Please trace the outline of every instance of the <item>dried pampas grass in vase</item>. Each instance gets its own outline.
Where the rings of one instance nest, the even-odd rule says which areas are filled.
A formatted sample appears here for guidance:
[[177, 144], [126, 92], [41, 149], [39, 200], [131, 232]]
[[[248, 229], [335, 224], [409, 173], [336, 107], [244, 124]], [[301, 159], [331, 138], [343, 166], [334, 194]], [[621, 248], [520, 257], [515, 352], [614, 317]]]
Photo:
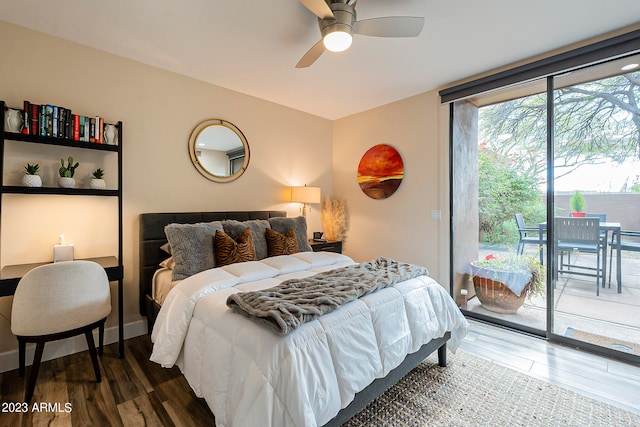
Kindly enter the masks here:
[[337, 240], [344, 241], [346, 236], [346, 232], [348, 228], [348, 218], [346, 205], [346, 201], [334, 198], [326, 197], [322, 200], [321, 211], [321, 220], [323, 227], [323, 238], [330, 240]]

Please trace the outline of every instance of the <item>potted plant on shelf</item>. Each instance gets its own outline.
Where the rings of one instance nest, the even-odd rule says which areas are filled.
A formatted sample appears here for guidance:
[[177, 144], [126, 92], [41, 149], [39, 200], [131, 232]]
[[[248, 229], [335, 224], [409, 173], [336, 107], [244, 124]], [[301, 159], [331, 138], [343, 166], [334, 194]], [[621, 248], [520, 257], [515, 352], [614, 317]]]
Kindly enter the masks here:
[[584, 197], [577, 189], [570, 199], [570, 205], [572, 212], [572, 217], [585, 217], [586, 214], [584, 210], [586, 205]]
[[535, 296], [543, 295], [545, 287], [544, 271], [536, 255], [519, 255], [510, 253], [500, 258], [491, 254], [482, 260], [471, 262], [472, 280], [476, 294], [483, 307], [490, 311], [501, 313], [516, 313], [523, 304], [525, 299]]
[[103, 178], [104, 174], [104, 172], [102, 169], [98, 168], [99, 169], [94, 170], [92, 174], [93, 178], [90, 181], [90, 188], [93, 189], [102, 190], [106, 188], [105, 182]]
[[74, 161], [73, 157], [69, 156], [67, 160], [67, 166], [65, 166], [64, 159], [61, 159], [61, 166], [59, 169], [59, 176], [58, 185], [63, 188], [73, 188], [75, 185], [75, 179], [73, 178], [75, 173], [75, 169], [80, 165], [77, 161], [74, 165], [73, 161]]
[[38, 174], [39, 170], [39, 165], [37, 164], [32, 165], [27, 163], [25, 167], [25, 174], [22, 179], [23, 186], [30, 187], [42, 187], [42, 182], [41, 178]]

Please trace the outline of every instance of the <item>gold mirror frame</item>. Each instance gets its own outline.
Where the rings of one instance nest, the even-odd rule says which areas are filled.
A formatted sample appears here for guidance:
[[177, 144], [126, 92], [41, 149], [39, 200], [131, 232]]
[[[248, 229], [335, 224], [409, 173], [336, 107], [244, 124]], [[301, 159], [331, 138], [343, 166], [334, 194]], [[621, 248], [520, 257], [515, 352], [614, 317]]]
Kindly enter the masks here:
[[[222, 183], [234, 181], [242, 175], [248, 166], [250, 157], [249, 145], [245, 136], [236, 126], [229, 122], [221, 119], [208, 119], [196, 125], [191, 134], [188, 145], [189, 154], [193, 165], [200, 174], [211, 181]], [[198, 140], [204, 131], [213, 126], [222, 126], [232, 131], [237, 137], [242, 146], [244, 154], [242, 163], [236, 171], [228, 175], [217, 174], [209, 170], [203, 162], [198, 154], [202, 149], [198, 147]]]

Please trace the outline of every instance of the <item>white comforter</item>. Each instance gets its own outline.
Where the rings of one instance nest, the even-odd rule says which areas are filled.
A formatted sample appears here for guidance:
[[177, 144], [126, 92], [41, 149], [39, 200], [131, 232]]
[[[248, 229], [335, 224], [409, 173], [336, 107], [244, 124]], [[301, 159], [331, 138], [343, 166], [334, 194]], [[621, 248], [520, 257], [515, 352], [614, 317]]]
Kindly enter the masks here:
[[340, 254], [320, 252], [304, 252], [295, 255], [275, 257], [208, 270], [185, 279], [169, 293], [155, 323], [152, 335], [154, 346], [151, 360], [167, 367], [178, 364], [195, 393], [206, 400], [215, 416], [217, 426], [313, 426], [325, 424], [352, 401], [354, 394], [399, 365], [407, 354], [415, 352], [424, 344], [451, 331], [448, 348], [455, 351], [467, 330], [468, 324], [444, 288], [426, 275], [411, 279], [349, 303], [337, 310], [305, 325], [284, 337], [245, 317], [232, 312], [226, 305], [227, 298], [231, 293], [269, 288], [287, 279], [307, 276], [353, 263], [352, 259]]

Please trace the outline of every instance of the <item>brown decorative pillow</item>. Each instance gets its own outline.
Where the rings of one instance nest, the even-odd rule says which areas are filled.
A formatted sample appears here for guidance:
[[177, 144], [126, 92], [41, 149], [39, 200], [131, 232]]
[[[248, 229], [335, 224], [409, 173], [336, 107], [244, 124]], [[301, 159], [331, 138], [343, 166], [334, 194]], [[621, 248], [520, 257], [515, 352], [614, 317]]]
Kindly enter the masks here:
[[280, 233], [284, 233], [292, 227], [296, 233], [299, 251], [303, 252], [307, 251], [311, 253], [312, 249], [308, 240], [308, 236], [306, 218], [301, 216], [294, 218], [276, 217], [269, 218], [268, 221], [272, 229]]
[[291, 228], [283, 234], [277, 232], [271, 229], [266, 229], [265, 233], [267, 244], [269, 257], [283, 255], [288, 255], [300, 252], [296, 234], [293, 228]]
[[225, 233], [219, 230], [216, 230], [214, 241], [216, 245], [214, 249], [216, 265], [219, 267], [235, 263], [256, 260], [256, 253], [252, 236], [251, 228], [247, 228], [241, 232], [235, 240]]

